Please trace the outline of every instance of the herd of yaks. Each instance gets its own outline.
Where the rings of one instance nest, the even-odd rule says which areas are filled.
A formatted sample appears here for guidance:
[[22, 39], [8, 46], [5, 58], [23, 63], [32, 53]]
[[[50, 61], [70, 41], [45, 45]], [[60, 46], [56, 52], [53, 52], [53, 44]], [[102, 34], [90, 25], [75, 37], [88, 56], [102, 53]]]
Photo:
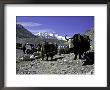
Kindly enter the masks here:
[[40, 54], [43, 61], [44, 60], [45, 56], [47, 61], [50, 56], [52, 61], [54, 55], [59, 54], [59, 55], [63, 54], [67, 54], [74, 53], [75, 57], [74, 58], [75, 61], [78, 57], [79, 55], [79, 59], [85, 59], [86, 61], [85, 60], [84, 65], [93, 65], [94, 63], [94, 51], [90, 51], [90, 44], [91, 40], [90, 40], [89, 36], [85, 35], [76, 34], [72, 37], [67, 39], [66, 37], [65, 35], [65, 39], [67, 40], [68, 44], [69, 45], [58, 45], [58, 44], [45, 41], [41, 44], [33, 44], [25, 43], [27, 44], [16, 43], [16, 49], [20, 49], [23, 50], [24, 54], [32, 54], [36, 52], [42, 53]]

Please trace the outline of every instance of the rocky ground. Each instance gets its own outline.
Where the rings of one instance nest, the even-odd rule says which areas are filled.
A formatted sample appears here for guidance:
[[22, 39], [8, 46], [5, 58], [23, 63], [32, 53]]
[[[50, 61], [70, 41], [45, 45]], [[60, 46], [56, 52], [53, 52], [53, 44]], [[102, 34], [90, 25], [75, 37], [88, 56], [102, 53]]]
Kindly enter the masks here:
[[88, 75], [93, 75], [94, 73], [94, 65], [90, 65], [82, 66], [83, 64], [83, 60], [77, 59], [78, 60], [74, 60], [74, 53], [69, 54], [55, 55], [53, 59], [53, 61], [49, 60], [48, 61], [44, 60], [42, 60], [39, 58], [38, 57], [32, 60], [23, 60], [23, 58], [24, 54], [23, 54], [22, 50], [17, 50], [16, 53], [17, 60], [16, 61], [16, 74], [20, 75], [27, 74], [62, 74], [66, 75], [69, 74], [82, 75], [80, 74], [85, 75], [85, 74]]

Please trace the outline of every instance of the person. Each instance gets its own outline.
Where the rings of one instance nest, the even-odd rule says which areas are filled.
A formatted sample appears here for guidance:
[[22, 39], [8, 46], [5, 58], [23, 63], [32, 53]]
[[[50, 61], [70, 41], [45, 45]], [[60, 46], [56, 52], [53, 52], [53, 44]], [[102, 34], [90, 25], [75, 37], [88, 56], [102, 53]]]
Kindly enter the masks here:
[[31, 48], [30, 44], [27, 43], [26, 46], [26, 53], [29, 54], [32, 48]]
[[26, 44], [24, 44], [23, 47], [23, 52], [25, 55], [26, 48]]

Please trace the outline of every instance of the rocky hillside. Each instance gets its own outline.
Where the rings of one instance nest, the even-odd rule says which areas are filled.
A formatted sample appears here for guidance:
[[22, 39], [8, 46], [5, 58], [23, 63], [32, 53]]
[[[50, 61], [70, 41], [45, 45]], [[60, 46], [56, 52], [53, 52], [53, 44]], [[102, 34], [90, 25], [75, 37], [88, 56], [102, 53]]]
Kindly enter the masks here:
[[56, 39], [50, 39], [35, 37], [37, 38], [16, 38], [16, 43], [23, 43], [21, 44], [29, 43], [34, 44], [43, 43], [41, 42], [46, 41], [59, 44], [62, 45], [66, 42], [65, 41]]
[[29, 43], [33, 44], [42, 43], [44, 41], [48, 41], [54, 43], [60, 44], [63, 45], [65, 41], [61, 40], [56, 39], [58, 38], [52, 37], [50, 36], [49, 38], [45, 37], [43, 37], [36, 35], [33, 34], [25, 28], [20, 24], [16, 24], [16, 43], [23, 43], [21, 44]]
[[26, 29], [20, 24], [16, 24], [16, 37], [19, 38], [35, 38], [36, 36], [31, 33], [31, 32]]
[[94, 28], [91, 28], [84, 33], [84, 34], [89, 36], [91, 40], [91, 46], [94, 46]]
[[94, 28], [91, 28], [87, 30], [84, 34], [89, 36], [91, 41], [90, 43], [91, 47], [90, 51], [91, 50], [94, 51]]
[[68, 75], [72, 75], [70, 74], [77, 75], [93, 75], [94, 73], [94, 65], [81, 66], [83, 65], [83, 60], [77, 59], [78, 60], [74, 60], [74, 55], [72, 52], [71, 54], [67, 54], [57, 55], [54, 56], [54, 60], [53, 61], [51, 60], [45, 61], [47, 60], [42, 60], [38, 58], [34, 60], [30, 61], [32, 60], [26, 60], [28, 61], [22, 60], [22, 59], [16, 62], [16, 74], [21, 75], [28, 75], [32, 74], [30, 75], [39, 74], [57, 74], [61, 75], [59, 74], [66, 75], [64, 74]]

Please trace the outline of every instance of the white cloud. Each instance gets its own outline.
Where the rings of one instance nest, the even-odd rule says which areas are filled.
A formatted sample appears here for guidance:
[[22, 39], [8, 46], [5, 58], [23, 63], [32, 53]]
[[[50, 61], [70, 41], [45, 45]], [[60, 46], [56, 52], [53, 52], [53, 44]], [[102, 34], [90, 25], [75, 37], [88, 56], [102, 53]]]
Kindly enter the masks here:
[[40, 32], [44, 33], [42, 32], [48, 32], [55, 33], [55, 31], [51, 29], [38, 29], [40, 30], [35, 30], [36, 33]]
[[20, 24], [24, 26], [32, 27], [36, 26], [40, 26], [43, 25], [38, 23], [32, 22], [17, 22], [17, 24]]

